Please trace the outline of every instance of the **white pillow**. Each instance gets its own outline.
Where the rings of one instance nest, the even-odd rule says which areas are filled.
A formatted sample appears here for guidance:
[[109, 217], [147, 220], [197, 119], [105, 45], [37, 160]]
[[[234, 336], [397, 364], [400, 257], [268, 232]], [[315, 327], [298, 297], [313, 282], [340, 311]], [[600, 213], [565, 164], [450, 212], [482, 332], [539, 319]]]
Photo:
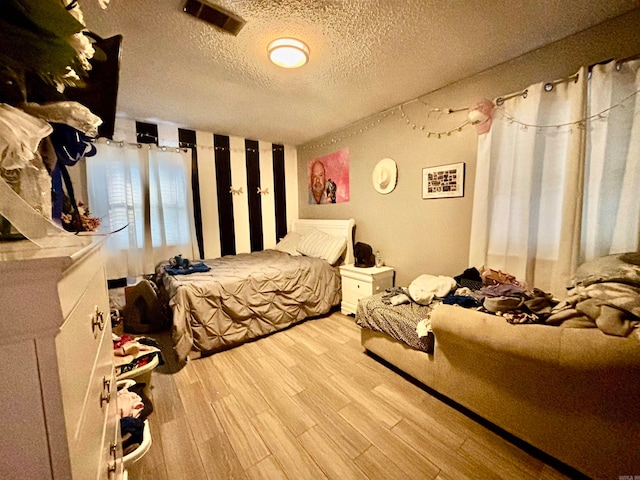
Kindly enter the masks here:
[[296, 250], [302, 237], [303, 236], [295, 232], [288, 232], [286, 236], [279, 241], [275, 246], [275, 249], [282, 252], [288, 253], [291, 255], [298, 256], [302, 254]]
[[338, 261], [345, 250], [347, 245], [347, 241], [346, 237], [331, 235], [317, 230], [314, 230], [302, 236], [297, 248], [298, 252], [302, 253], [303, 255], [321, 258], [325, 260], [332, 265]]

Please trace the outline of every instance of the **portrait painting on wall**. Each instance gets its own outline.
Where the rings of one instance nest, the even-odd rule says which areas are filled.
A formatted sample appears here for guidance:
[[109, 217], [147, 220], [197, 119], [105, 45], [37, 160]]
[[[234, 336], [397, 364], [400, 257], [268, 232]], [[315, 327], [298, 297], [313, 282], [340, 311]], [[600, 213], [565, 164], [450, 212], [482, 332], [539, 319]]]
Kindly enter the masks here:
[[310, 160], [308, 164], [308, 176], [309, 204], [325, 204], [347, 202], [349, 201], [349, 149], [343, 149], [338, 151]]

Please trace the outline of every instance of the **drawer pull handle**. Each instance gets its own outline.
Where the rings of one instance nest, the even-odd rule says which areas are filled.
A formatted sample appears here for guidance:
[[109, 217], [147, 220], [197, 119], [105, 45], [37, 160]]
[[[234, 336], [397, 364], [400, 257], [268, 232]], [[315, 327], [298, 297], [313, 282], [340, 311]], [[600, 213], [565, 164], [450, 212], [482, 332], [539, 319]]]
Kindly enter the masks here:
[[111, 477], [111, 475], [115, 473], [117, 468], [117, 444], [115, 443], [111, 443], [109, 447], [110, 455], [112, 457], [112, 461], [109, 462], [108, 467], [108, 476]]
[[101, 409], [105, 403], [109, 404], [108, 403], [110, 402], [111, 390], [111, 380], [106, 378], [107, 377], [103, 377], [103, 389], [100, 398], [100, 403]]
[[96, 328], [98, 328], [101, 332], [104, 328], [105, 325], [104, 314], [96, 305], [94, 314], [92, 317], [92, 328], [94, 335], [96, 332]]

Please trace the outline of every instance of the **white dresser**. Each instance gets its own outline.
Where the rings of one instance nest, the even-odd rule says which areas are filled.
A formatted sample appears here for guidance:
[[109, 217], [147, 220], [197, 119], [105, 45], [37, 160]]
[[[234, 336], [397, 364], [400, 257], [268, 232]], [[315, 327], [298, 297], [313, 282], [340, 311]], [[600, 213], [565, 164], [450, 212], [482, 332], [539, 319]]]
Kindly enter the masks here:
[[341, 312], [346, 315], [356, 313], [358, 300], [381, 292], [388, 288], [393, 287], [395, 270], [391, 267], [386, 266], [378, 267], [356, 267], [352, 264], [340, 266], [340, 270], [342, 285], [342, 293]]
[[27, 241], [0, 243], [0, 429], [0, 479], [110, 479], [120, 479], [124, 476], [116, 397], [109, 306], [104, 265], [100, 244], [84, 236], [85, 246], [40, 249]]

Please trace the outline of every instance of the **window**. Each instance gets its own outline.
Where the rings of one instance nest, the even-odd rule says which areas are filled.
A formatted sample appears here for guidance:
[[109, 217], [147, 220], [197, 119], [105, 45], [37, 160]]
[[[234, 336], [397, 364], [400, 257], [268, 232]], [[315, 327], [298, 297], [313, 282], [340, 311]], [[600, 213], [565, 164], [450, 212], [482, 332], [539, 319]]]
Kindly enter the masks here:
[[108, 255], [107, 267], [109, 279], [153, 273], [156, 263], [182, 253], [187, 258], [192, 258], [194, 233], [190, 179], [190, 155], [182, 150], [164, 151], [154, 146], [140, 148], [128, 145], [123, 146], [101, 143], [97, 147], [97, 154], [87, 159], [87, 170], [90, 210], [102, 219], [101, 232], [112, 232], [106, 242]]
[[640, 198], [636, 192], [640, 179], [640, 75], [640, 59], [622, 63], [612, 62], [592, 67], [590, 76], [586, 67], [566, 81], [556, 82], [551, 90], [541, 83], [526, 88], [527, 95], [513, 95], [495, 109], [491, 131], [479, 138], [470, 251], [470, 264], [505, 270], [529, 284], [561, 296], [570, 282], [571, 276], [580, 263], [604, 255], [634, 251], [639, 248]]

